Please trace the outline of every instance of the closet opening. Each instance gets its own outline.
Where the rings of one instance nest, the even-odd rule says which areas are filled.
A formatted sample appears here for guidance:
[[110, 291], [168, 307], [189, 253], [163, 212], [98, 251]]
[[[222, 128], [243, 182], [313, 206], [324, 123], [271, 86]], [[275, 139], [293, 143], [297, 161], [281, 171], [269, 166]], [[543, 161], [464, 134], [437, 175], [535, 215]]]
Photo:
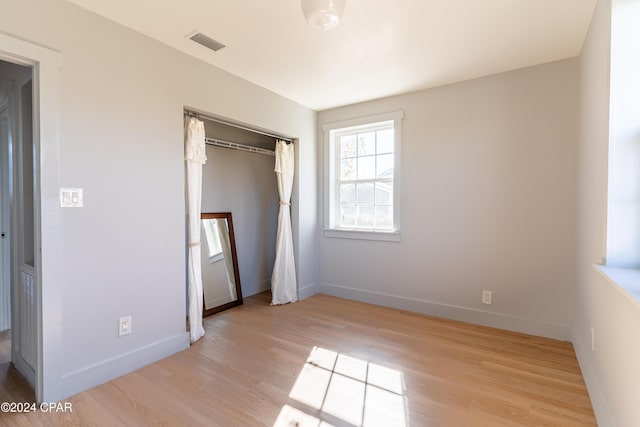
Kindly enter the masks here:
[[[278, 214], [280, 206], [277, 179], [274, 169], [276, 140], [283, 140], [288, 143], [292, 143], [293, 139], [262, 130], [235, 123], [213, 116], [185, 110], [185, 117], [194, 116], [204, 123], [207, 161], [202, 167], [202, 194], [201, 213], [224, 213], [228, 212], [232, 214], [242, 297], [248, 297], [271, 289], [271, 279], [276, 253], [276, 238], [278, 226]], [[208, 288], [206, 277], [203, 277], [204, 311], [211, 310], [211, 305], [225, 296], [214, 289]]]

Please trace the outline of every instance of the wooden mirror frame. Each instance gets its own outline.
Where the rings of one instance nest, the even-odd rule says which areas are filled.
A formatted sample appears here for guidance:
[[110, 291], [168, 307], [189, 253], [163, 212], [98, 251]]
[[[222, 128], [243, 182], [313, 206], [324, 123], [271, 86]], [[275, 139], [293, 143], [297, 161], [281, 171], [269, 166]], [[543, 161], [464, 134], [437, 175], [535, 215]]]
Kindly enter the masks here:
[[226, 219], [228, 229], [234, 272], [237, 299], [235, 300], [210, 309], [205, 309], [204, 292], [204, 288], [205, 284], [203, 282], [203, 318], [230, 308], [243, 304], [243, 300], [241, 288], [235, 241], [235, 237], [231, 212], [223, 212], [221, 213], [201, 213], [201, 221], [205, 219]]

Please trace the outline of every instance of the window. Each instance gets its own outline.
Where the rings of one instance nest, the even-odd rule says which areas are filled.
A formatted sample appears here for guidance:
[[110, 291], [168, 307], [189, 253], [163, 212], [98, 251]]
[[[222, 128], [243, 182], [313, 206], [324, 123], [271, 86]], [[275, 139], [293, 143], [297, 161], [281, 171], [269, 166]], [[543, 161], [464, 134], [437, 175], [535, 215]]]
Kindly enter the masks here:
[[640, 86], [637, 81], [640, 70], [640, 59], [637, 53], [637, 41], [640, 34], [640, 29], [637, 24], [640, 14], [640, 1], [621, 1], [613, 3], [612, 16], [610, 83], [610, 112], [607, 231], [607, 265], [611, 267], [634, 269], [640, 269], [640, 119], [638, 115], [640, 108]]
[[636, 24], [640, 18], [640, 1], [613, 1], [611, 12], [611, 49], [609, 74], [610, 78], [609, 120], [608, 194], [607, 209], [607, 252], [605, 265], [598, 266], [599, 270], [612, 282], [618, 285], [631, 298], [640, 301], [638, 286], [640, 282], [640, 115], [640, 87], [637, 76], [640, 71], [640, 59], [637, 54], [637, 41], [640, 34], [640, 27]]
[[325, 236], [379, 240], [400, 240], [399, 225], [400, 127], [403, 112], [396, 112], [342, 122], [323, 125], [325, 148]]
[[209, 263], [213, 263], [218, 261], [224, 258], [217, 224], [218, 220], [214, 219], [210, 219], [205, 221], [202, 221], [207, 249], [207, 256]]

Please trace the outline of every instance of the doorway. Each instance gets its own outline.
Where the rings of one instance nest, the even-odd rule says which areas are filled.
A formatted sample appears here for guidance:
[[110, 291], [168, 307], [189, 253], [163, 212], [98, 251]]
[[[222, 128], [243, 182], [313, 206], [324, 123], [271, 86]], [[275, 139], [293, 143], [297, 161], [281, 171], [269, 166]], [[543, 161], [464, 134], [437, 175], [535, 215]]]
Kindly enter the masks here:
[[35, 206], [37, 166], [33, 127], [33, 71], [31, 67], [0, 61], [0, 264], [2, 268], [0, 275], [0, 370], [7, 374], [0, 377], [6, 379], [0, 388], [11, 388], [11, 394], [34, 400], [37, 365], [37, 306], [36, 223]]

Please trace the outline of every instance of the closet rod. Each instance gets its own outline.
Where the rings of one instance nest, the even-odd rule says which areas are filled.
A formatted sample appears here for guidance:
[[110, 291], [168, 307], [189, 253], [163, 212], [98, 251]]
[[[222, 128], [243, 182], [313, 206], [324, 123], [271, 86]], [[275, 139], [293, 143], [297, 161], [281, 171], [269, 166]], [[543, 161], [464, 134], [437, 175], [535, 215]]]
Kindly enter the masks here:
[[232, 149], [260, 154], [272, 156], [275, 156], [275, 151], [257, 147], [251, 146], [246, 145], [233, 142], [216, 139], [210, 138], [205, 138], [206, 144], [216, 146]]
[[214, 117], [208, 116], [204, 114], [198, 113], [188, 110], [184, 110], [184, 112], [187, 116], [191, 116], [208, 120], [240, 129], [263, 135], [285, 141], [290, 144], [293, 140], [288, 138], [262, 131], [240, 125], [228, 122]]

